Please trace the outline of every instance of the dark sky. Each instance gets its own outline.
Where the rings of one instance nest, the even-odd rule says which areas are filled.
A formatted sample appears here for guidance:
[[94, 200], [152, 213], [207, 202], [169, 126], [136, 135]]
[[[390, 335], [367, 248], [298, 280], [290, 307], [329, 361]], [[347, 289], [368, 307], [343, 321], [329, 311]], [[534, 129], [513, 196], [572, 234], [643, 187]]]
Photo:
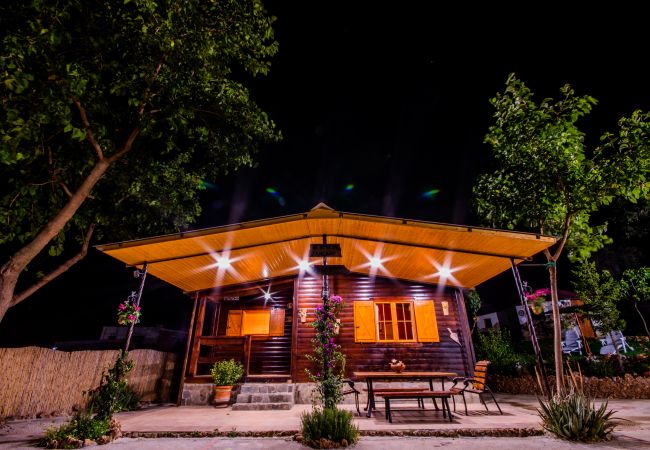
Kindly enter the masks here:
[[[569, 11], [566, 5], [551, 6], [547, 2], [527, 3], [525, 11], [486, 3], [479, 7], [462, 2], [453, 10], [436, 7], [437, 2], [352, 2], [320, 1], [292, 2], [279, 0], [265, 3], [270, 13], [278, 18], [274, 29], [281, 49], [273, 61], [271, 75], [251, 82], [252, 95], [283, 131], [284, 141], [264, 148], [256, 157], [256, 167], [242, 170], [218, 180], [207, 180], [213, 185], [203, 194], [204, 213], [196, 227], [204, 227], [306, 211], [322, 200], [338, 210], [473, 225], [478, 224], [471, 211], [471, 188], [478, 173], [490, 169], [489, 147], [482, 143], [493, 113], [487, 100], [503, 89], [507, 75], [514, 71], [539, 97], [556, 96], [561, 85], [569, 82], [579, 94], [593, 95], [600, 103], [582, 125], [592, 144], [604, 130], [613, 130], [617, 119], [639, 108], [650, 110], [650, 67], [647, 63], [647, 16], [621, 2]], [[129, 270], [95, 251], [89, 258], [23, 304], [10, 310], [0, 326], [0, 343], [39, 343], [47, 345], [56, 340], [97, 338], [103, 324], [113, 323], [113, 310], [137, 285]], [[143, 299], [143, 325], [187, 326], [189, 300], [160, 281], [151, 279]], [[514, 288], [507, 274], [500, 283], [508, 283], [514, 297]], [[421, 194], [433, 189], [440, 191], [430, 198]], [[490, 284], [483, 290], [489, 295]]]

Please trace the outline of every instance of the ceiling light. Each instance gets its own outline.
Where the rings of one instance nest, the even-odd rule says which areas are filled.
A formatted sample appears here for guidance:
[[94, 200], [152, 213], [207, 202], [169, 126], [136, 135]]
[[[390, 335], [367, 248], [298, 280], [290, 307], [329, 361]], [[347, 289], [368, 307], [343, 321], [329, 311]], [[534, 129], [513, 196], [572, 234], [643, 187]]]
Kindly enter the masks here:
[[382, 266], [382, 262], [380, 258], [375, 257], [371, 257], [369, 260], [370, 266], [372, 268], [378, 268]]
[[310, 269], [310, 265], [308, 261], [304, 260], [302, 260], [301, 262], [300, 260], [298, 267], [300, 271], [306, 271]]
[[438, 275], [442, 278], [447, 278], [451, 276], [452, 272], [452, 271], [450, 268], [446, 267], [440, 267], [438, 271]]
[[216, 263], [217, 267], [223, 269], [228, 268], [231, 264], [231, 262], [229, 258], [227, 257], [222, 257], [218, 258]]

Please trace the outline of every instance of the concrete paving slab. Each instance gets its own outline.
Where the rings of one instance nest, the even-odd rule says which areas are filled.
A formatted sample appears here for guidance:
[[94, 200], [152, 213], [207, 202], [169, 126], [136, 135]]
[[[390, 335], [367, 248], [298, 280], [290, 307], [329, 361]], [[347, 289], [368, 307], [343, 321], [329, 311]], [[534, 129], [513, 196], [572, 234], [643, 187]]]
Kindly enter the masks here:
[[[536, 411], [538, 403], [534, 396], [511, 395], [498, 395], [498, 400], [505, 414], [501, 417], [491, 404], [489, 414], [478, 404], [470, 404], [470, 416], [456, 414], [452, 424], [443, 419], [441, 413], [434, 411], [429, 403], [425, 411], [413, 411], [414, 404], [402, 404], [412, 410], [395, 412], [393, 424], [386, 423], [381, 409], [371, 418], [355, 416], [355, 421], [364, 435], [356, 449], [403, 449], [406, 438], [410, 448], [429, 448], [441, 446], [448, 448], [515, 448], [521, 449], [538, 448], [588, 448], [582, 444], [570, 444], [548, 437], [484, 437], [497, 430], [542, 429]], [[139, 433], [158, 435], [173, 432], [186, 433], [183, 439], [119, 439], [111, 447], [168, 449], [177, 448], [276, 448], [285, 450], [305, 448], [288, 437], [299, 430], [301, 413], [311, 410], [311, 405], [297, 405], [289, 411], [238, 411], [204, 406], [180, 407], [164, 405], [116, 415], [127, 435], [135, 436]], [[613, 442], [589, 445], [589, 448], [619, 448], [650, 449], [650, 400], [611, 400], [609, 405], [621, 420]], [[0, 448], [29, 448], [43, 433], [45, 429], [63, 423], [67, 417], [7, 421], [0, 429]], [[283, 433], [287, 438], [263, 439], [216, 437], [198, 438], [200, 432], [209, 434], [216, 432], [234, 436], [249, 433]], [[482, 435], [481, 439], [440, 437], [431, 438], [386, 436], [393, 434], [436, 433], [449, 436], [456, 431]], [[343, 405], [351, 410], [351, 405]]]

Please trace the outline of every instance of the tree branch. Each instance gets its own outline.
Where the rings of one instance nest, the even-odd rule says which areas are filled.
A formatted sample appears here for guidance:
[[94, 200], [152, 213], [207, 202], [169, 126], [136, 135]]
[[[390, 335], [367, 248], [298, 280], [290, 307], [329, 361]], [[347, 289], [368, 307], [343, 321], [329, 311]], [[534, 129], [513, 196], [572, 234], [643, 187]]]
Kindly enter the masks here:
[[565, 218], [562, 237], [558, 247], [557, 247], [553, 256], [553, 260], [556, 261], [558, 260], [568, 239], [568, 235], [570, 230], [571, 216], [570, 214], [567, 214]]
[[95, 138], [90, 125], [85, 108], [83, 107], [78, 99], [74, 98], [73, 101], [79, 111], [82, 122], [87, 134], [87, 138], [95, 150], [95, 152], [99, 160], [104, 160], [103, 150]]
[[[68, 198], [72, 198], [73, 194], [64, 182], [59, 182], [59, 183], [64, 191], [68, 197]], [[87, 198], [95, 200], [94, 199], [96, 198], [93, 196], [94, 195], [88, 194]]]
[[87, 255], [89, 244], [95, 228], [95, 223], [91, 223], [84, 237], [83, 244], [79, 252], [48, 274], [28, 288], [14, 296], [9, 307], [13, 307], [59, 276], [65, 272]]
[[140, 128], [136, 126], [132, 131], [121, 148], [117, 150], [117, 152], [107, 159], [108, 163], [111, 164], [131, 150], [133, 143], [139, 134], [140, 132]]

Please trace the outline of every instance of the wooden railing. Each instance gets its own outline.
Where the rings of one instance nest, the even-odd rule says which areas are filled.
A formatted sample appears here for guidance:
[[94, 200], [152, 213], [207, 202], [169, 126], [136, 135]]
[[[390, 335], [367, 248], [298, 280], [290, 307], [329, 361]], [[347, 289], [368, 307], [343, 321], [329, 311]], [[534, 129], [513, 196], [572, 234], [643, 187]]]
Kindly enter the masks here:
[[242, 362], [245, 369], [245, 375], [248, 375], [250, 360], [250, 346], [251, 341], [250, 336], [198, 336], [195, 341], [188, 372], [189, 377], [209, 376], [209, 367], [219, 360], [232, 359]]

